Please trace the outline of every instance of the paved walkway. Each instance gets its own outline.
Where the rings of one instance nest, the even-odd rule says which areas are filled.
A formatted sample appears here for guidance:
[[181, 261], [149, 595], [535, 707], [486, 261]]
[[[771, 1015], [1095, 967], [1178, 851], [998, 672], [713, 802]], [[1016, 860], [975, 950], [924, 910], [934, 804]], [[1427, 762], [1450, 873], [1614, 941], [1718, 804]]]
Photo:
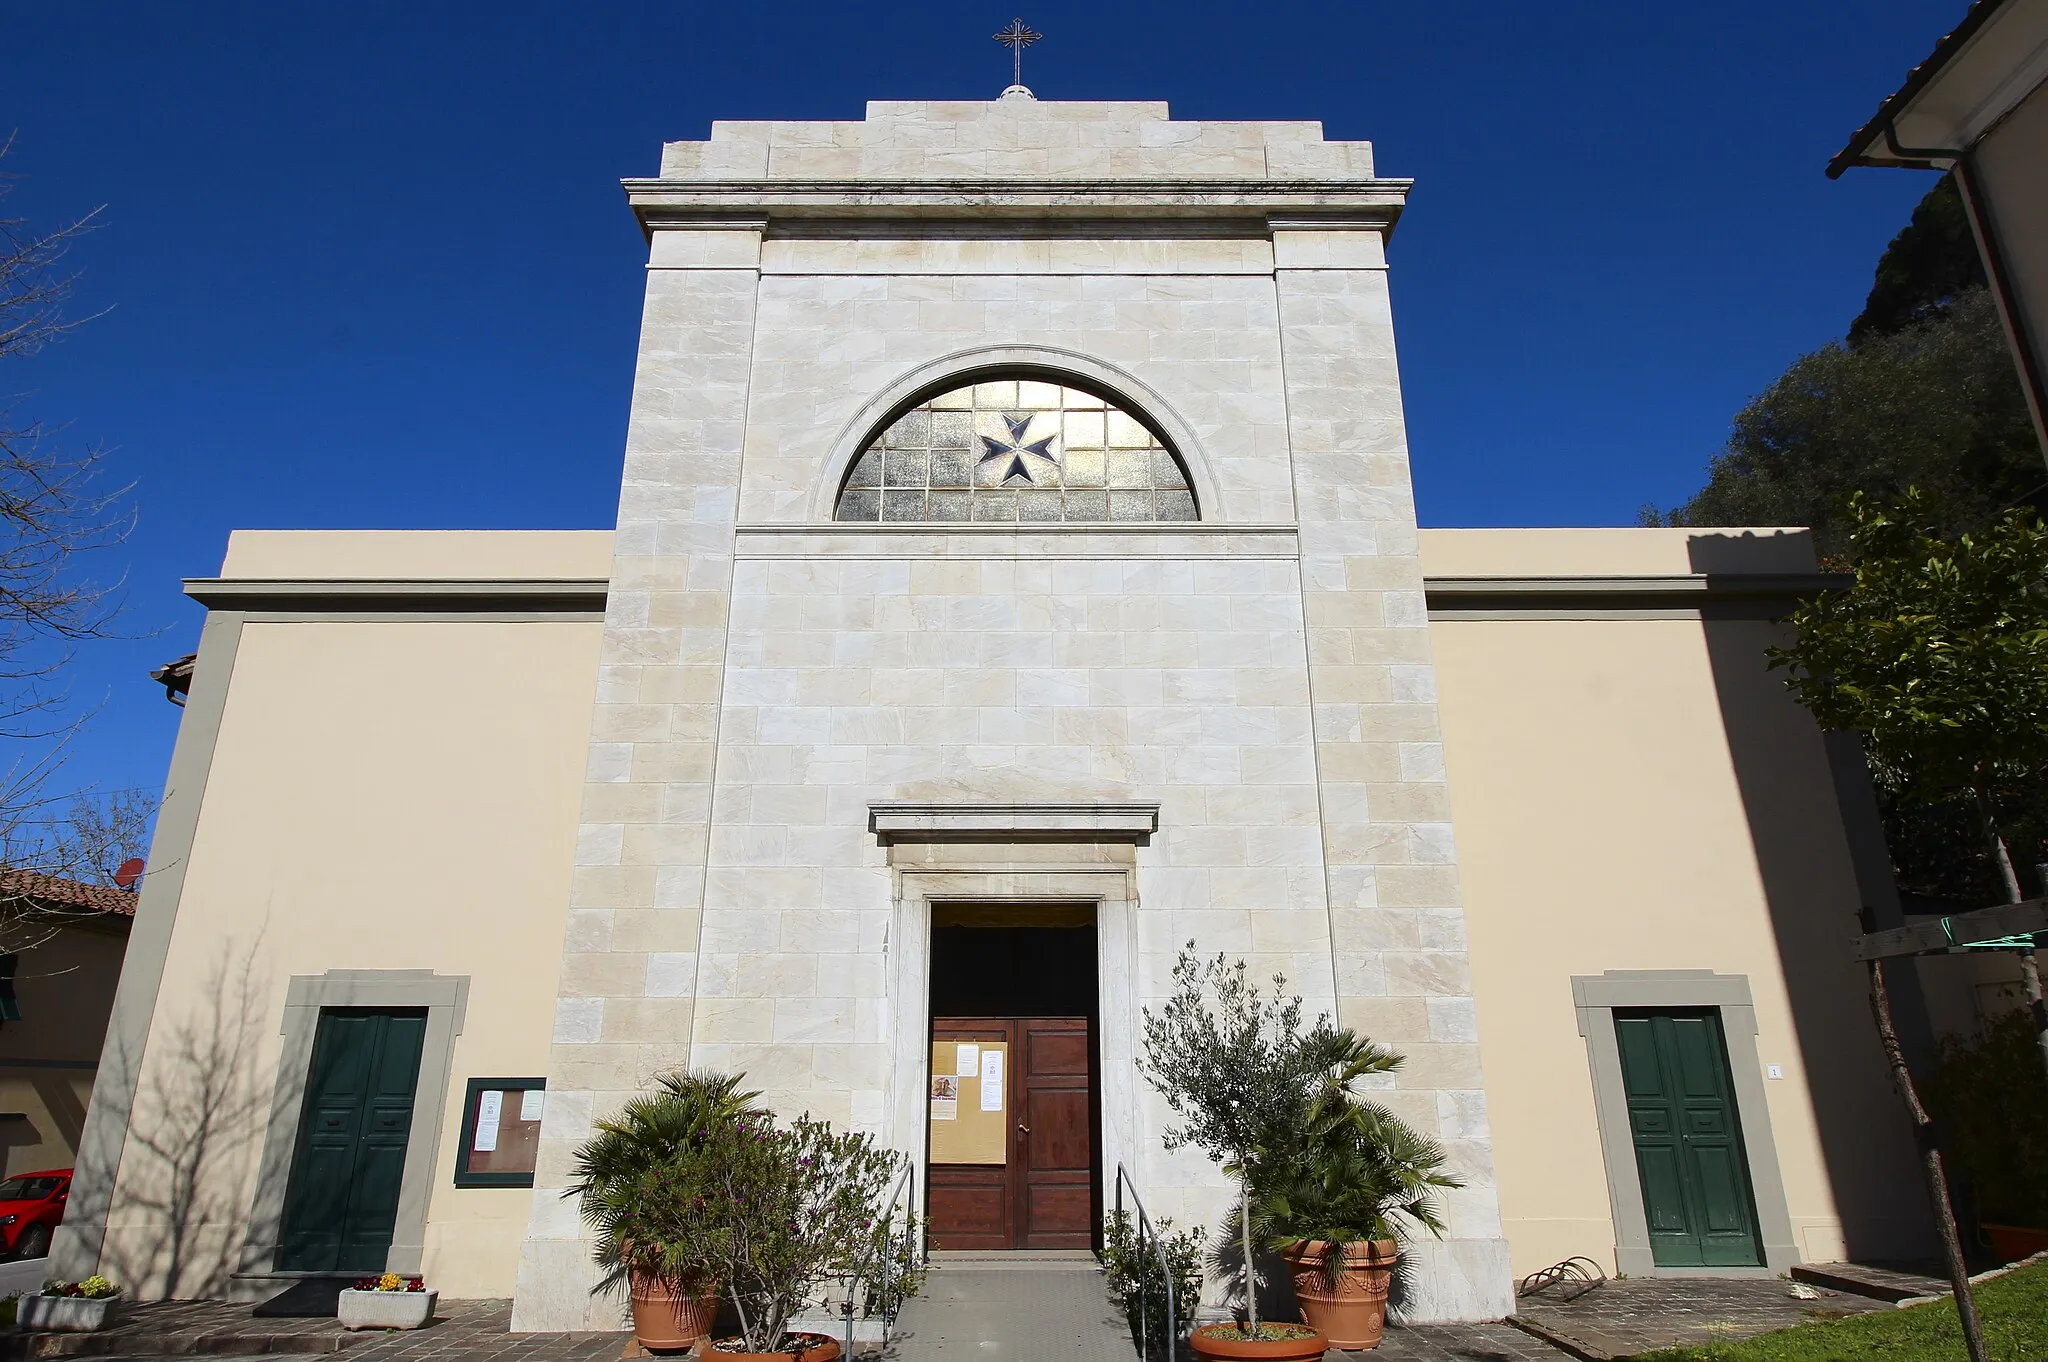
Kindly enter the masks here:
[[1585, 1358], [1612, 1359], [1660, 1349], [1737, 1340], [1799, 1324], [1809, 1319], [1895, 1309], [1891, 1303], [1817, 1288], [1815, 1299], [1799, 1299], [1792, 1283], [1780, 1278], [1630, 1278], [1610, 1281], [1570, 1300], [1539, 1294], [1518, 1300], [1516, 1317]]
[[1125, 1322], [1107, 1300], [1102, 1273], [1091, 1253], [1006, 1255], [936, 1254], [924, 1290], [905, 1304], [886, 1358], [891, 1362], [954, 1362], [969, 1358], [982, 1362], [1136, 1362]]
[[[1801, 1300], [1783, 1279], [1631, 1279], [1610, 1281], [1571, 1300], [1529, 1297], [1518, 1302], [1518, 1319], [1565, 1347], [1507, 1323], [1390, 1327], [1380, 1348], [1368, 1353], [1331, 1352], [1328, 1362], [1558, 1362], [1570, 1355], [1597, 1360], [1708, 1340], [1728, 1341], [1790, 1326], [1809, 1318], [1895, 1308], [1883, 1302], [1829, 1291]], [[509, 1301], [441, 1301], [433, 1326], [414, 1332], [345, 1334], [329, 1319], [255, 1319], [246, 1304], [166, 1303], [131, 1306], [114, 1329], [102, 1334], [34, 1335], [0, 1332], [0, 1362], [66, 1358], [163, 1358], [206, 1353], [308, 1362], [309, 1355], [327, 1355], [335, 1362], [613, 1362], [626, 1352], [627, 1333], [511, 1334]], [[885, 1362], [1138, 1362], [1123, 1321], [1107, 1300], [1101, 1275], [1087, 1255], [1006, 1256], [1000, 1265], [969, 1255], [949, 1255], [934, 1267], [924, 1292], [907, 1304]]]

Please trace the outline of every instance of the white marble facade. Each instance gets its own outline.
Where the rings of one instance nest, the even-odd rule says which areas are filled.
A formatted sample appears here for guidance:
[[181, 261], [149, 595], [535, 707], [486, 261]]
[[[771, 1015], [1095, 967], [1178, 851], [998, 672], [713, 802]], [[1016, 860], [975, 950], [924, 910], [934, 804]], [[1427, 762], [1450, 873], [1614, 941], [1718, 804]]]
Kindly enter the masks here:
[[[1205, 1219], [1221, 1207], [1220, 1175], [1200, 1157], [1159, 1150], [1160, 1107], [1128, 1067], [1138, 1009], [1161, 995], [1179, 942], [1241, 954], [1410, 1059], [1388, 1102], [1448, 1145], [1467, 1187], [1450, 1198], [1451, 1235], [1420, 1250], [1418, 1317], [1495, 1318], [1510, 1308], [1455, 868], [1383, 252], [1408, 184], [1374, 177], [1369, 144], [1324, 142], [1315, 123], [1175, 123], [1159, 103], [1061, 104], [1009, 98], [992, 103], [872, 104], [861, 123], [717, 123], [709, 141], [669, 144], [659, 178], [627, 185], [652, 242], [646, 303], [534, 1209], [520, 1272], [516, 1328], [582, 1328], [596, 1307], [573, 1205], [553, 1193], [591, 1119], [679, 1063], [739, 1068], [784, 1111], [810, 1110], [915, 1151], [922, 1143], [922, 896], [939, 884], [985, 897], [1095, 898], [1102, 903], [1105, 1153], [1132, 1166], [1154, 1212]], [[1121, 525], [833, 524], [833, 501], [852, 461], [893, 413], [939, 386], [1022, 370], [1094, 384], [1144, 416], [1182, 456], [1199, 505], [1198, 523]], [[907, 801], [958, 809], [1157, 805], [1156, 834], [886, 847], [873, 828], [875, 806]]]

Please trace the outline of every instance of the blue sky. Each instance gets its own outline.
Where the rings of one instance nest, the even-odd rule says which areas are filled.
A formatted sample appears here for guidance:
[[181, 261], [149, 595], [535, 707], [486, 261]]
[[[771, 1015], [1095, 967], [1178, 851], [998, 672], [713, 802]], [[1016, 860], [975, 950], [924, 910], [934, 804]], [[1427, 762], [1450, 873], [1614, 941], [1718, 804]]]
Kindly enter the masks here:
[[135, 482], [138, 529], [94, 571], [126, 578], [130, 640], [89, 645], [74, 665], [73, 696], [98, 708], [65, 773], [73, 784], [161, 786], [177, 719], [144, 672], [195, 645], [201, 611], [179, 596], [178, 578], [212, 573], [232, 527], [596, 527], [613, 521], [645, 252], [615, 181], [654, 172], [663, 140], [704, 137], [713, 118], [853, 119], [867, 98], [992, 98], [1008, 80], [1008, 54], [988, 37], [1018, 12], [1046, 37], [1026, 55], [1026, 80], [1043, 99], [1166, 99], [1182, 119], [1321, 119], [1328, 137], [1373, 139], [1380, 172], [1418, 181], [1392, 248], [1398, 331], [1420, 510], [1425, 525], [1613, 525], [1690, 494], [1738, 407], [1800, 353], [1840, 334], [1860, 307], [1877, 256], [1930, 181], [1909, 172], [1862, 171], [1827, 182], [1823, 164], [1964, 11], [1962, 0], [1721, 0], [1717, 3], [1095, 3], [958, 0], [880, 5], [635, 3], [69, 5], [0, 0], [0, 129], [17, 132], [11, 212], [48, 227], [104, 204], [104, 227], [75, 249], [78, 313], [111, 309], [42, 357], [0, 368], [0, 392], [30, 394], [22, 409], [110, 449], [114, 477]]

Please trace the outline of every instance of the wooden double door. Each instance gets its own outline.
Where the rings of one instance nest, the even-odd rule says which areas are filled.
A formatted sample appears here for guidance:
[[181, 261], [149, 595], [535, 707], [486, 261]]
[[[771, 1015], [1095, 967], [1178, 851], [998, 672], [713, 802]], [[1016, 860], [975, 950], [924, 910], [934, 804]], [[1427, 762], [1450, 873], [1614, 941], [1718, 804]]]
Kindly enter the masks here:
[[[1097, 1116], [1095, 1039], [1088, 1017], [944, 1018], [933, 1021], [933, 1055], [949, 1056], [970, 1045], [969, 1058], [992, 1050], [1002, 1055], [1002, 1134], [975, 1152], [980, 1162], [939, 1162], [954, 1131], [938, 1131], [945, 1100], [934, 1101], [932, 1128], [939, 1133], [929, 1166], [927, 1210], [932, 1247], [952, 1250], [1092, 1249], [1101, 1198], [1095, 1135]], [[986, 1114], [978, 1080], [961, 1079], [954, 1101], [967, 1109], [946, 1116], [952, 1120]], [[947, 1092], [948, 1064], [934, 1063], [935, 1093]]]

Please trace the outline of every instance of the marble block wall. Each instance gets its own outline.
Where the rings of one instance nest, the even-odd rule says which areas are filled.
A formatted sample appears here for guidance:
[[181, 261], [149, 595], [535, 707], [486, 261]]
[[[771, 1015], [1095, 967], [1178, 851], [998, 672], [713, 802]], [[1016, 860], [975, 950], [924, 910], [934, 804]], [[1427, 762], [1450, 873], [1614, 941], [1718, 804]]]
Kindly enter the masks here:
[[[562, 1189], [576, 1141], [656, 1072], [686, 1062], [744, 1069], [780, 1111], [808, 1110], [915, 1149], [894, 1098], [923, 1080], [901, 1061], [907, 999], [890, 997], [891, 925], [903, 889], [867, 819], [881, 801], [1157, 803], [1159, 832], [1133, 849], [1132, 988], [1101, 1003], [1123, 1027], [1166, 992], [1174, 952], [1188, 939], [1283, 972], [1308, 1001], [1411, 1055], [1386, 1100], [1449, 1146], [1467, 1187], [1451, 1199], [1451, 1238], [1426, 1250], [1417, 1316], [1472, 1319], [1506, 1312], [1509, 1284], [1493, 1188], [1385, 282], [1382, 232], [1392, 221], [1280, 221], [1266, 200], [1294, 196], [1396, 205], [1404, 183], [1373, 180], [1369, 145], [1323, 142], [1317, 124], [1175, 124], [1160, 104], [875, 104], [864, 122], [717, 124], [709, 141], [668, 146], [661, 180], [629, 182], [653, 243], [605, 643], [532, 1222], [521, 1268], [515, 1328], [578, 1328], [616, 1318], [617, 1304], [590, 1300], [586, 1247]], [[918, 392], [1026, 360], [1107, 387], [1173, 437], [1202, 500], [1199, 525], [960, 527], [832, 524], [832, 493], [873, 426]], [[1156, 1148], [1164, 1108], [1123, 1069], [1103, 1074], [1105, 1106], [1129, 1103], [1156, 1138], [1136, 1167], [1153, 1212], [1210, 1219], [1225, 1203], [1220, 1174], [1197, 1155]]]

